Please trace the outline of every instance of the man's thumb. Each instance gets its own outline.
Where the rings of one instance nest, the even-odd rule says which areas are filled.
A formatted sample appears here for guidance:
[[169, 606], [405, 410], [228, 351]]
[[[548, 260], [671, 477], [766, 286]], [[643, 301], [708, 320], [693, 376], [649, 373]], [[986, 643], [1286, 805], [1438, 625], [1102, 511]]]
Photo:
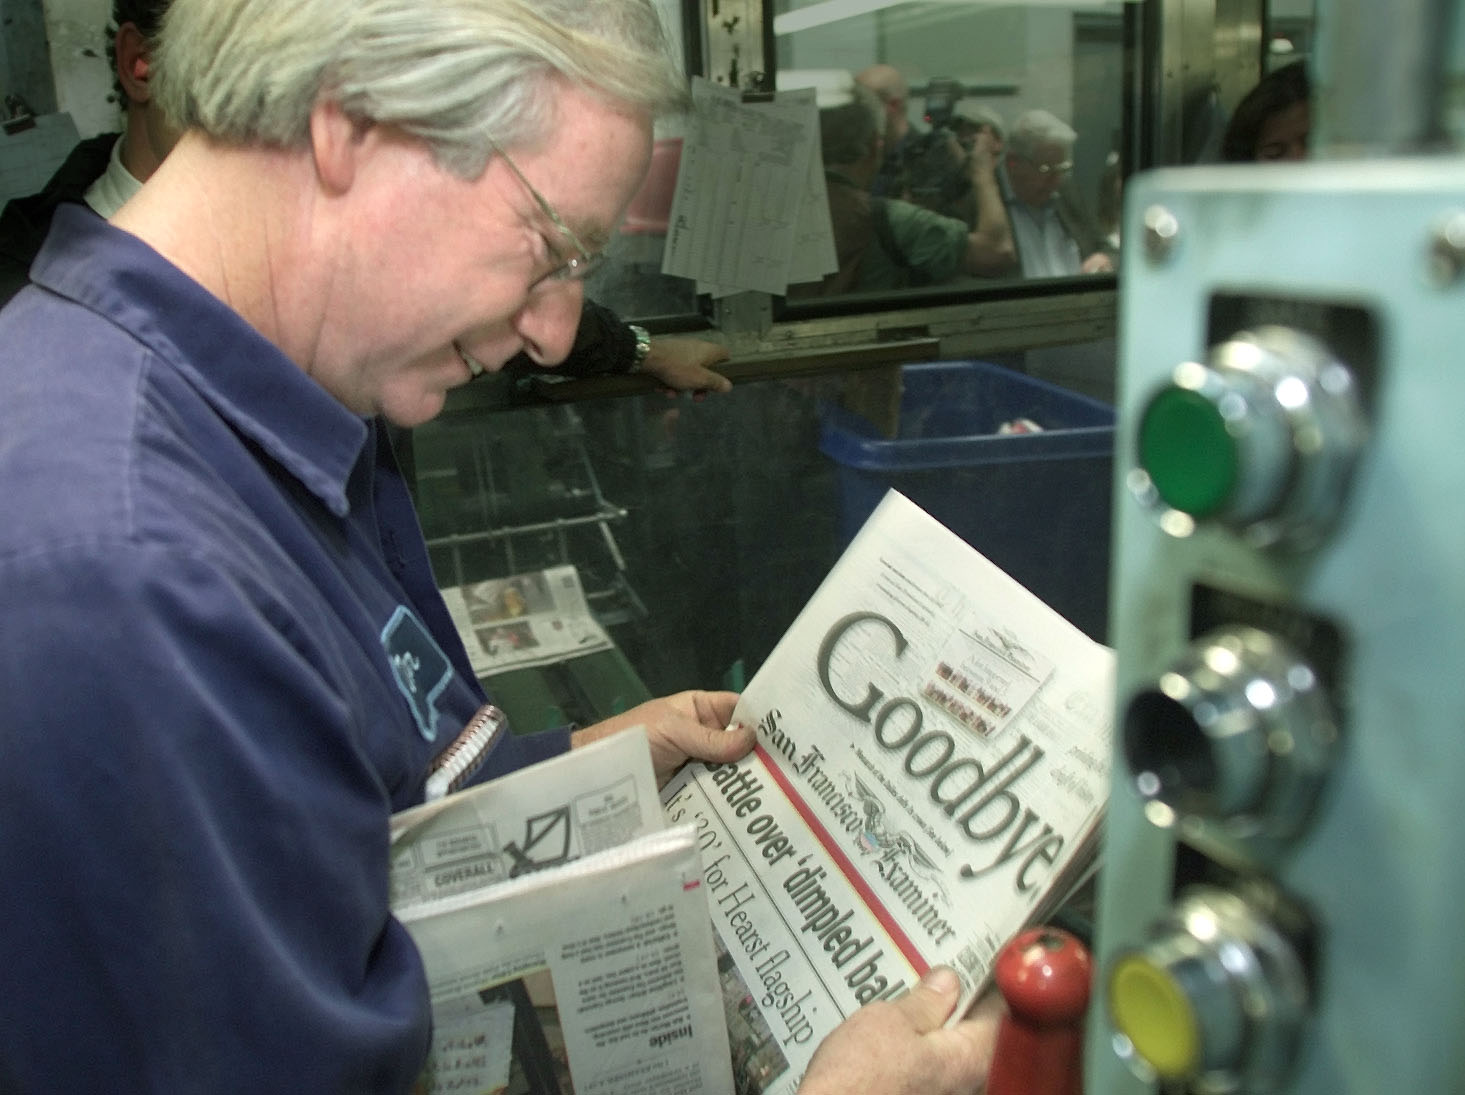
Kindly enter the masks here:
[[937, 966], [928, 971], [912, 991], [895, 1003], [904, 1010], [914, 1029], [920, 1033], [926, 1033], [940, 1028], [951, 1014], [957, 1003], [960, 991], [960, 983], [954, 971], [944, 966]]
[[737, 760], [748, 753], [756, 743], [756, 735], [750, 727], [735, 725], [720, 730], [703, 727], [702, 732], [704, 743], [704, 755], [708, 760], [719, 763], [725, 763]]

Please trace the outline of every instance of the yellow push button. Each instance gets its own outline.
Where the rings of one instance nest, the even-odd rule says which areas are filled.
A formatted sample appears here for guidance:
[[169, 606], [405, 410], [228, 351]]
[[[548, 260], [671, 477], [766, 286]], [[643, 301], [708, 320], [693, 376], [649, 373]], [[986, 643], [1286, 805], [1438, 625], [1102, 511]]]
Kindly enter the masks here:
[[1136, 1053], [1164, 1080], [1182, 1079], [1196, 1072], [1201, 1058], [1201, 1039], [1199, 1025], [1190, 999], [1184, 989], [1167, 970], [1141, 953], [1121, 958], [1114, 968], [1109, 983], [1109, 1005], [1115, 1028], [1129, 1039]]

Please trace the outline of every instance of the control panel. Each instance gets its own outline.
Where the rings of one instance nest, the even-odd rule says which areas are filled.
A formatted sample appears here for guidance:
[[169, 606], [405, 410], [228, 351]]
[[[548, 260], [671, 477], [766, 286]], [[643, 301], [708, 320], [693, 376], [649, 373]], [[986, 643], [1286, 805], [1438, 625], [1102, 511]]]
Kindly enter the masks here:
[[1155, 172], [1134, 181], [1126, 198], [1110, 636], [1118, 651], [1115, 778], [1104, 838], [1084, 1072], [1087, 1095], [1315, 1095], [1465, 1092], [1465, 757], [1465, 360], [1465, 162], [1437, 159], [1202, 168]]

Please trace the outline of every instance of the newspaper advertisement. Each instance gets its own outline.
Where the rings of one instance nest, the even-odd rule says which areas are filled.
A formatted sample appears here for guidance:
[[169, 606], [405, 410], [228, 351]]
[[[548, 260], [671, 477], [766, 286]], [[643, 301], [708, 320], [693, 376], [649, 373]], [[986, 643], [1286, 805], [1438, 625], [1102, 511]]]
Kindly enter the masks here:
[[552, 1074], [563, 1093], [634, 1095], [731, 1095], [730, 1060], [696, 830], [690, 825], [669, 826], [658, 797], [645, 733], [634, 729], [393, 817], [392, 905], [421, 952], [429, 983], [435, 1031], [428, 1066], [416, 1089], [423, 1094], [506, 1091], [513, 1066], [523, 1075]]
[[703, 850], [706, 890], [720, 954], [735, 1081], [740, 1092], [792, 1093], [821, 1039], [861, 1004], [902, 995], [932, 964], [950, 965], [963, 981], [963, 1010], [987, 984], [996, 953], [1016, 932], [1046, 914], [1091, 860], [1108, 787], [1114, 652], [1093, 641], [900, 494], [890, 491], [745, 689], [734, 718], [757, 729], [756, 751], [736, 764], [685, 768], [662, 793], [670, 821], [695, 826]]
[[610, 637], [592, 615], [577, 570], [573, 565], [561, 565], [538, 571], [443, 589], [443, 596], [456, 627], [468, 651], [474, 674], [483, 677], [511, 669], [542, 665], [611, 648]]

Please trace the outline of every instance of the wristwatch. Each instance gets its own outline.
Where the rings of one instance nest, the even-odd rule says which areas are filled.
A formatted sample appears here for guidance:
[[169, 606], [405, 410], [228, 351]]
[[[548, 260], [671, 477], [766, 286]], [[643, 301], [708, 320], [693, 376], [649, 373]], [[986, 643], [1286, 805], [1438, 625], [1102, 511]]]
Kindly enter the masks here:
[[627, 372], [633, 374], [642, 371], [651, 347], [651, 336], [645, 328], [639, 325], [627, 324], [628, 328], [635, 340], [632, 362]]

